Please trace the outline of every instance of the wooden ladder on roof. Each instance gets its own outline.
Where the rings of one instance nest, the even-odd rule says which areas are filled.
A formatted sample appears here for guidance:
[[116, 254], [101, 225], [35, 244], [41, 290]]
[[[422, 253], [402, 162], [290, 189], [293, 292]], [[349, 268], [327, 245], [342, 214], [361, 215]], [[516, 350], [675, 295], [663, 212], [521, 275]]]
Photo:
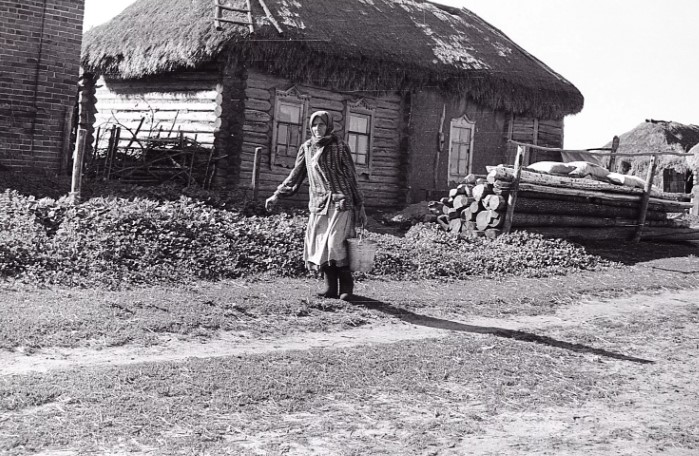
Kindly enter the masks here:
[[[251, 4], [250, 0], [246, 0], [246, 9], [233, 7], [221, 4], [223, 0], [214, 0], [215, 6], [214, 26], [217, 31], [222, 31], [222, 23], [230, 23], [248, 26], [250, 34], [254, 33], [254, 29], [253, 22]], [[236, 13], [241, 13], [246, 15], [246, 19], [240, 18], [224, 18], [223, 15], [224, 11], [230, 11]]]
[[[214, 24], [217, 31], [222, 31], [222, 22], [232, 23], [240, 25], [247, 25], [251, 34], [254, 33], [253, 19], [252, 15], [251, 2], [250, 0], [246, 0], [246, 9], [232, 7], [220, 4], [223, 0], [214, 0], [215, 6], [215, 11]], [[263, 0], [258, 0], [264, 11], [267, 18], [275, 28], [280, 35], [284, 32]], [[237, 13], [242, 13], [246, 15], [247, 20], [227, 18], [223, 18], [223, 11], [231, 11]]]

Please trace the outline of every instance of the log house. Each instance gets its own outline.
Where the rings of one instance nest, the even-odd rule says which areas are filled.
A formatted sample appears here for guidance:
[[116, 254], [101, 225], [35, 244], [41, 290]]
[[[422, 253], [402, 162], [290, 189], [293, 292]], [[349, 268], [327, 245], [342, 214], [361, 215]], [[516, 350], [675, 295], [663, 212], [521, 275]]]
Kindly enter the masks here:
[[[118, 123], [134, 133], [143, 122], [139, 135], [168, 135], [175, 132], [196, 138], [197, 142], [212, 148], [220, 159], [216, 183], [245, 189], [252, 180], [255, 149], [262, 149], [258, 183], [261, 198], [271, 193], [290, 171], [299, 145], [310, 136], [306, 123], [311, 111], [322, 109], [332, 113], [338, 134], [351, 145], [368, 207], [396, 207], [442, 194], [467, 174], [486, 174], [486, 166], [511, 161], [507, 140], [512, 139], [561, 148], [564, 116], [581, 111], [584, 99], [577, 88], [472, 12], [421, 0], [286, 0], [220, 1], [225, 6], [244, 9], [249, 2], [252, 28], [245, 21], [246, 14], [230, 12], [241, 23], [223, 22], [216, 31], [213, 2], [138, 0], [112, 21], [88, 32], [83, 39], [83, 69], [102, 76], [97, 102], [98, 124]], [[307, 196], [301, 191], [293, 202], [304, 205]]]

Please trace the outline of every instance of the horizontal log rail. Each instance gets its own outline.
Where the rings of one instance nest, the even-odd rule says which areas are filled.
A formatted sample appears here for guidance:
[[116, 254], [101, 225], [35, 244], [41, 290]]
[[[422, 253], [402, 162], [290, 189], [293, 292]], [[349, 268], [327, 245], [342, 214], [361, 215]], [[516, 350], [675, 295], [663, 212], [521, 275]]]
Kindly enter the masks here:
[[655, 156], [664, 155], [671, 156], [692, 157], [693, 154], [670, 152], [657, 152], [635, 153], [626, 153], [612, 152], [614, 148], [602, 148], [580, 149], [569, 149], [546, 147], [512, 140], [508, 140], [508, 142], [515, 145], [544, 151], [555, 152], [578, 153], [586, 153], [597, 156], [631, 156], [635, 157], [644, 156]]

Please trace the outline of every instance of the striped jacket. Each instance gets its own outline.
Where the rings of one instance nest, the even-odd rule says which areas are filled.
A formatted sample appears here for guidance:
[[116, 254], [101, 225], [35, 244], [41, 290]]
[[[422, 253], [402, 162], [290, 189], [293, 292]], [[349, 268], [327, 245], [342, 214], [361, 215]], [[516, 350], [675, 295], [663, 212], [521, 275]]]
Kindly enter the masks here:
[[310, 139], [300, 146], [294, 166], [288, 177], [281, 183], [274, 194], [280, 197], [291, 196], [297, 192], [307, 176], [309, 183], [309, 210], [314, 213], [325, 213], [330, 203], [334, 202], [339, 205], [340, 210], [359, 209], [364, 203], [364, 198], [358, 187], [357, 175], [349, 146], [339, 138], [333, 135], [333, 140], [322, 148], [312, 145]]

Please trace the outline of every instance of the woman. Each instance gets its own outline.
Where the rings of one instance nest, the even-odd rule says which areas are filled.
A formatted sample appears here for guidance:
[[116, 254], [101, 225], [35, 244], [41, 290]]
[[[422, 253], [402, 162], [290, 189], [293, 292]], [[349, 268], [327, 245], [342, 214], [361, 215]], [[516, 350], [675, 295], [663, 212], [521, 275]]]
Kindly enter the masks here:
[[346, 240], [355, 236], [355, 225], [363, 226], [366, 222], [363, 197], [358, 187], [356, 172], [349, 147], [343, 140], [333, 134], [333, 120], [327, 111], [319, 111], [312, 114], [310, 118], [311, 138], [303, 144], [299, 149], [293, 170], [271, 197], [266, 200], [266, 207], [269, 211], [277, 202], [279, 198], [291, 196], [297, 192], [307, 176], [309, 181], [309, 206], [310, 214], [305, 236], [303, 257], [308, 269], [322, 273], [324, 277], [326, 287], [318, 296], [350, 300], [353, 292], [354, 282], [349, 266]]

